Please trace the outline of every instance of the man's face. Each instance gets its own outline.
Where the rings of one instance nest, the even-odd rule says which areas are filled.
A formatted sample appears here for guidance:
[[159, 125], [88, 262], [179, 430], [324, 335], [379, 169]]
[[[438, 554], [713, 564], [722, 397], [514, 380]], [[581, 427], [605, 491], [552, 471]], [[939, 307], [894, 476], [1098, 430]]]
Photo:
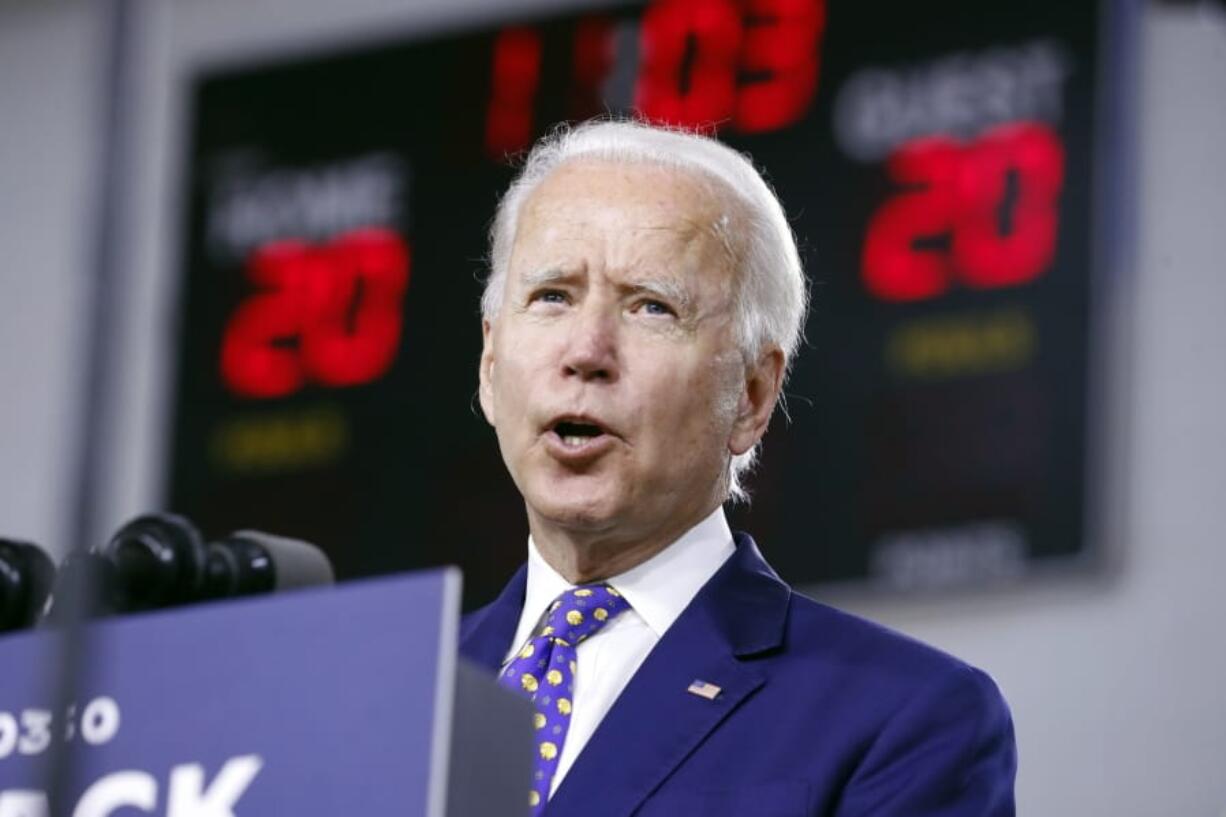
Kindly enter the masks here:
[[751, 447], [765, 427], [733, 333], [734, 274], [729, 250], [714, 229], [726, 210], [707, 185], [682, 172], [646, 165], [577, 160], [561, 166], [539, 185], [521, 210], [500, 311], [484, 328], [480, 399], [487, 419], [495, 426], [504, 460], [526, 503], [534, 532], [543, 524], [628, 538], [683, 532], [723, 500], [729, 457]]

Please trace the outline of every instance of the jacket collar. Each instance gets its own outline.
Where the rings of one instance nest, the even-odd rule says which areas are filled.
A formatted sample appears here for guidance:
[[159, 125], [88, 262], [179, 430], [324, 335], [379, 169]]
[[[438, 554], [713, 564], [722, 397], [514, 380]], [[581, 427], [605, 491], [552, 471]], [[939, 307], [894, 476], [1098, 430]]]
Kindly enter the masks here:
[[[767, 565], [749, 535], [736, 534], [737, 551], [707, 583], [647, 657], [593, 735], [547, 806], [545, 815], [583, 813], [589, 817], [625, 817], [633, 813], [737, 706], [766, 682], [766, 676], [752, 659], [782, 648], [791, 591]], [[494, 603], [466, 618], [462, 632], [461, 653], [495, 671], [510, 646], [524, 594], [526, 573], [521, 569]], [[688, 688], [698, 681], [719, 689], [713, 698], [692, 694]]]
[[[703, 618], [722, 635], [733, 655], [742, 658], [771, 650], [781, 645], [790, 590], [762, 557], [752, 537], [742, 532], [734, 534], [736, 551], [696, 596], [678, 621], [693, 617]], [[526, 594], [527, 568], [523, 564], [493, 602], [464, 617], [461, 628], [460, 653], [471, 660], [492, 670], [497, 670], [511, 645]]]
[[737, 548], [735, 553], [699, 594], [691, 606], [706, 611], [711, 617], [715, 628], [722, 633], [735, 656], [746, 658], [782, 647], [791, 590], [762, 557], [752, 537], [742, 532], [733, 535]]

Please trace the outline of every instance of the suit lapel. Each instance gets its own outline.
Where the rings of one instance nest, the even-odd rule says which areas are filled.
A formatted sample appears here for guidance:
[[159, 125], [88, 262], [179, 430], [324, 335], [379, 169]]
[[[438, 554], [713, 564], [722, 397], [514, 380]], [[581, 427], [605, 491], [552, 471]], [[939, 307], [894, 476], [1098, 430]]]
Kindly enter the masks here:
[[[738, 705], [765, 683], [765, 676], [746, 658], [781, 647], [790, 590], [769, 570], [749, 536], [737, 535], [737, 551], [699, 593], [652, 651], [601, 723], [550, 801], [545, 815], [583, 814], [587, 817], [625, 817], [633, 812]], [[696, 680], [721, 688], [713, 701], [686, 690]]]

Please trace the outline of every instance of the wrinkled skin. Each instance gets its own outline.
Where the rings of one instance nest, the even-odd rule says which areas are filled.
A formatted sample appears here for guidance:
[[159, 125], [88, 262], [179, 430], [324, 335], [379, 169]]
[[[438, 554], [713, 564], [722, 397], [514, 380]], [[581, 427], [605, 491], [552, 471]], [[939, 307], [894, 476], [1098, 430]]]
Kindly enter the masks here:
[[612, 576], [650, 558], [711, 512], [726, 497], [729, 457], [749, 450], [764, 434], [783, 379], [783, 353], [772, 346], [748, 364], [736, 344], [733, 320], [735, 254], [718, 225], [735, 229], [736, 217], [714, 183], [685, 172], [644, 164], [582, 159], [563, 164], [539, 185], [521, 210], [500, 310], [483, 324], [484, 344], [480, 365], [480, 401], [487, 420], [495, 427], [504, 461], [525, 500], [531, 532], [543, 557], [572, 583]]

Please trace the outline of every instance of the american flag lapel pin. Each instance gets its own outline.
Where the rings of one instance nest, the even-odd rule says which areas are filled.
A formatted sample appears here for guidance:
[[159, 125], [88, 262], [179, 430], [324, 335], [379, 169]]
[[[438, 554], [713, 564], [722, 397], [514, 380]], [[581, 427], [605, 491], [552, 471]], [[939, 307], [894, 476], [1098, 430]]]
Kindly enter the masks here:
[[713, 700], [721, 693], [721, 687], [702, 680], [694, 680], [687, 689], [687, 692], [709, 700]]

